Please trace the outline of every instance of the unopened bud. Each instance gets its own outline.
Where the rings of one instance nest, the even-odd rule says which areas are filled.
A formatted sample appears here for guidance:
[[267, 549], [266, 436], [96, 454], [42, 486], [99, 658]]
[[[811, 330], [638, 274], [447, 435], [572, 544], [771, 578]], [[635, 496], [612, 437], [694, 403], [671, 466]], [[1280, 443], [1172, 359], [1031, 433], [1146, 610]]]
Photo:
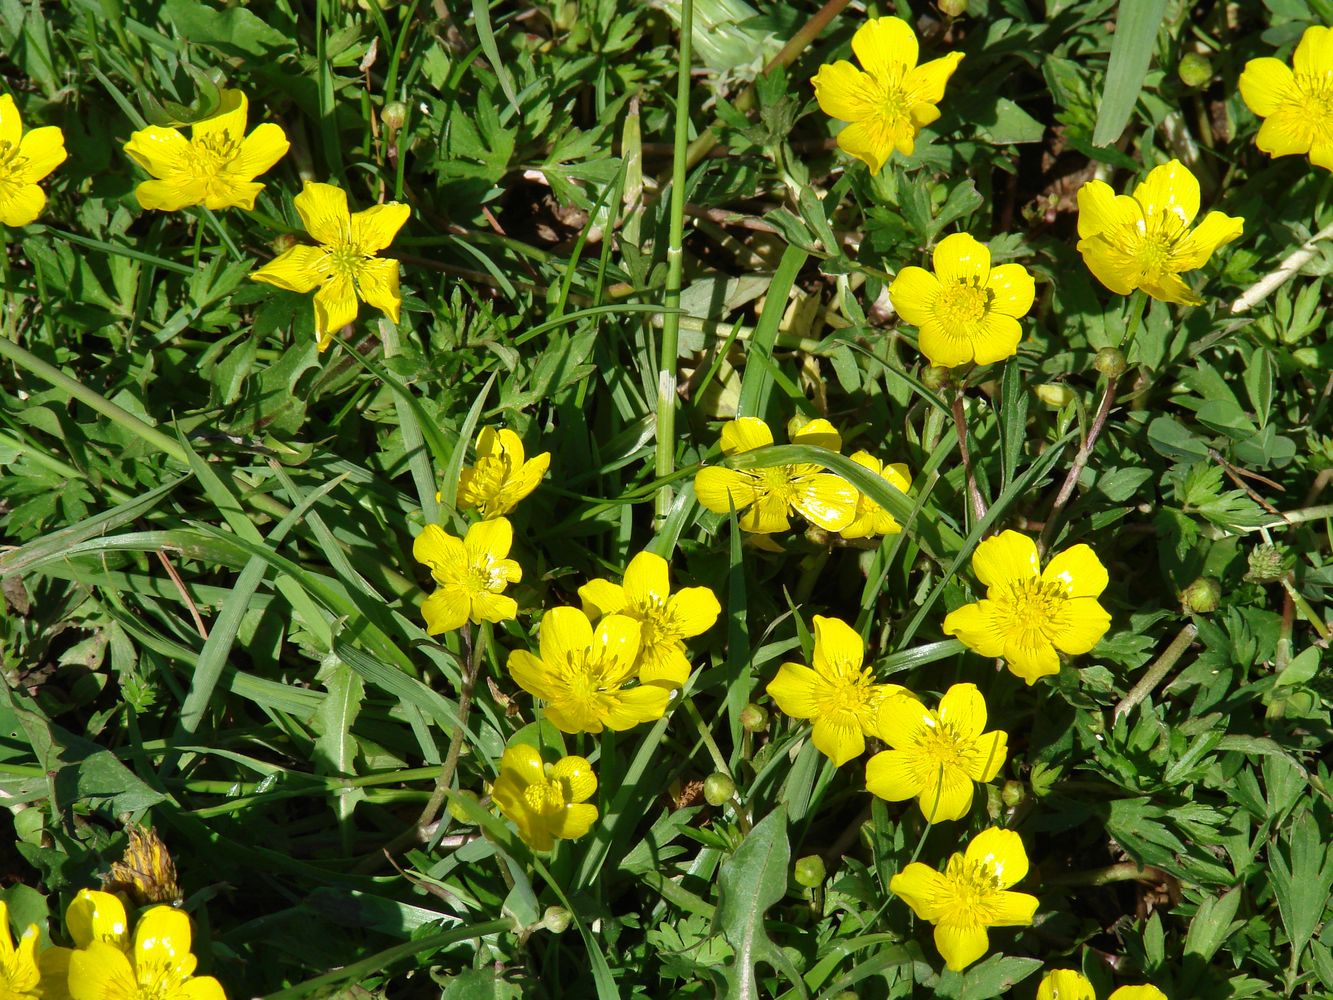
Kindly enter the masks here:
[[1002, 801], [1006, 807], [1015, 808], [1026, 798], [1026, 788], [1021, 782], [1013, 780], [1007, 780], [1002, 787], [1001, 796]]
[[1074, 401], [1075, 393], [1067, 386], [1056, 383], [1047, 383], [1033, 386], [1033, 392], [1042, 403], [1054, 409], [1061, 409]]
[[1108, 377], [1117, 377], [1124, 373], [1127, 367], [1126, 357], [1120, 349], [1112, 347], [1106, 347], [1099, 350], [1093, 362], [1094, 368], [1101, 374]]
[[297, 238], [291, 234], [279, 234], [272, 242], [272, 248], [276, 253], [281, 254], [295, 246], [298, 242]]
[[1281, 579], [1286, 573], [1288, 568], [1286, 556], [1278, 546], [1271, 543], [1264, 543], [1253, 549], [1248, 556], [1248, 570], [1245, 576], [1245, 581], [1257, 583], [1270, 583]]
[[967, 10], [967, 0], [938, 0], [938, 6], [941, 12], [948, 17], [952, 18], [956, 18], [965, 14]]
[[1215, 611], [1219, 605], [1221, 594], [1221, 587], [1219, 582], [1212, 578], [1200, 577], [1188, 586], [1181, 594], [1182, 607], [1186, 612], [1203, 614]]
[[731, 777], [721, 772], [715, 772], [707, 777], [704, 783], [704, 798], [711, 805], [717, 807], [729, 801], [735, 792], [735, 783]]
[[569, 910], [561, 906], [552, 905], [545, 909], [541, 922], [541, 926], [552, 933], [560, 934], [567, 930], [572, 920], [572, 915]]
[[382, 112], [382, 121], [387, 128], [394, 131], [398, 131], [405, 125], [408, 111], [407, 107], [403, 102], [395, 101], [386, 105]]
[[1183, 56], [1178, 65], [1178, 74], [1182, 82], [1192, 88], [1199, 88], [1205, 86], [1213, 77], [1213, 68], [1209, 59], [1200, 53], [1190, 52]]
[[450, 816], [457, 822], [467, 824], [474, 822], [469, 813], [460, 800], [467, 799], [473, 803], [479, 803], [479, 798], [474, 791], [467, 789], [459, 789], [450, 796], [447, 808]]
[[742, 710], [740, 714], [740, 725], [745, 732], [756, 733], [765, 731], [769, 723], [769, 713], [760, 705], [753, 703], [749, 703]]
[[809, 855], [797, 860], [794, 867], [794, 879], [800, 885], [807, 888], [815, 888], [822, 884], [826, 876], [826, 867], [821, 857], [817, 855]]
[[922, 382], [925, 387], [933, 391], [938, 391], [950, 382], [950, 369], [940, 366], [931, 365], [923, 369], [920, 376]]

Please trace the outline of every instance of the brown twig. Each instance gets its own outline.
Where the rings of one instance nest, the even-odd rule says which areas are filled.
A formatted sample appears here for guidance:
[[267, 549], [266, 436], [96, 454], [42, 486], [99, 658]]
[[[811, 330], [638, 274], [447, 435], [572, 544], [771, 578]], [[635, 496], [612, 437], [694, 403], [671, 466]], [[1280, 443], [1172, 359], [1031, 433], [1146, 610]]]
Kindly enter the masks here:
[[965, 472], [966, 486], [975, 520], [978, 524], [986, 515], [987, 509], [978, 487], [967, 441], [967, 428], [963, 405], [964, 392], [961, 386], [957, 391], [952, 402], [952, 413], [959, 441], [960, 454]]
[[158, 549], [156, 555], [182, 597], [194, 622], [198, 634], [206, 641], [209, 637], [209, 632], [184, 582], [163, 549]]

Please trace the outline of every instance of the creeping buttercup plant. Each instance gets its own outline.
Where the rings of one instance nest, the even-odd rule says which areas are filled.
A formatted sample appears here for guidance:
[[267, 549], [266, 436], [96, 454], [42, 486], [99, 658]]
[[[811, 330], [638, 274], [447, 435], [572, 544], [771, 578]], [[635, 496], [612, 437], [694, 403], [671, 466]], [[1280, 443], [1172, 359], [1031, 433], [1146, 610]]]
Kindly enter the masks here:
[[1330, 386], [1330, 9], [1320, 1], [1239, 5], [781, 2], [774, 0], [592, 0], [555, 4], [124, 3], [0, 5], [0, 162], [0, 782], [10, 855], [0, 902], [0, 973], [22, 997], [597, 996], [1194, 1000], [1333, 994], [1329, 781], [1333, 408]]

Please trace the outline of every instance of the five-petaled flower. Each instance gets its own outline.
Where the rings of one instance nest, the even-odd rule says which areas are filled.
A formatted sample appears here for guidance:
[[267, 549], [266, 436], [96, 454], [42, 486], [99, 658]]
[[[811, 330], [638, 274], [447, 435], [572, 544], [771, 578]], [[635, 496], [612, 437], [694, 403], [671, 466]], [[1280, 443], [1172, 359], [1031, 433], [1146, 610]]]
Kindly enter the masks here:
[[872, 756], [867, 764], [866, 787], [872, 794], [889, 801], [900, 801], [915, 797], [928, 822], [962, 819], [971, 808], [974, 782], [988, 782], [997, 775], [1007, 756], [1007, 734], [1002, 731], [983, 732], [988, 717], [984, 698], [973, 683], [952, 685], [940, 700], [938, 711], [927, 709], [913, 696], [904, 692], [881, 702], [875, 727], [876, 735], [892, 748]]
[[1011, 671], [1031, 685], [1041, 677], [1058, 673], [1060, 665], [1058, 651], [1076, 655], [1090, 651], [1108, 630], [1111, 617], [1096, 600], [1108, 584], [1108, 573], [1088, 544], [1078, 544], [1054, 556], [1041, 571], [1036, 546], [1030, 538], [1010, 529], [979, 544], [972, 557], [972, 568], [978, 580], [987, 587], [986, 598], [953, 611], [944, 619], [943, 630], [983, 656], [1004, 657]]
[[509, 584], [520, 582], [522, 573], [520, 565], [507, 557], [512, 545], [512, 527], [508, 520], [499, 518], [472, 524], [462, 540], [447, 533], [437, 524], [427, 524], [413, 542], [413, 558], [429, 567], [438, 588], [420, 605], [430, 635], [435, 635], [461, 628], [465, 622], [498, 622], [516, 618], [517, 605], [514, 599], [502, 593]]
[[139, 916], [131, 939], [125, 909], [116, 897], [104, 892], [83, 889], [67, 909], [66, 926], [77, 947], [69, 957], [68, 987], [70, 1000], [226, 1000], [220, 983], [212, 976], [193, 976], [198, 961], [191, 951], [191, 931], [189, 918], [182, 910], [166, 905], [153, 906]]
[[319, 350], [325, 350], [336, 332], [356, 320], [359, 299], [384, 313], [397, 324], [401, 301], [399, 289], [399, 265], [397, 260], [375, 256], [389, 245], [410, 214], [409, 206], [392, 201], [349, 215], [346, 192], [331, 185], [307, 181], [293, 203], [307, 231], [321, 246], [294, 245], [249, 277], [300, 294], [319, 287], [314, 297], [315, 324]]
[[[841, 530], [840, 534], [847, 539], [860, 539], [875, 536], [901, 533], [902, 528], [890, 513], [863, 493], [858, 493], [855, 517], [851, 524]], [[908, 492], [911, 485], [910, 472], [907, 466], [901, 463], [885, 464], [868, 452], [862, 450], [850, 455], [851, 460], [887, 482], [889, 486], [904, 494]]]
[[487, 427], [480, 432], [476, 445], [477, 456], [475, 465], [461, 470], [458, 488], [458, 503], [461, 508], [475, 507], [487, 519], [507, 514], [536, 488], [549, 466], [550, 452], [545, 452], [526, 460], [522, 440], [512, 430]]
[[557, 607], [544, 614], [539, 631], [539, 657], [521, 649], [510, 652], [506, 666], [515, 682], [528, 693], [546, 702], [545, 715], [560, 731], [600, 733], [604, 728], [620, 731], [663, 716], [670, 697], [671, 685], [655, 682], [631, 684], [636, 678], [641, 635], [641, 623], [621, 613], [604, 616], [594, 629], [586, 614], [577, 608]]
[[1027, 874], [1029, 863], [1020, 837], [1012, 831], [992, 827], [977, 835], [963, 852], [953, 854], [942, 873], [915, 861], [891, 879], [890, 890], [904, 900], [920, 918], [935, 924], [934, 941], [950, 970], [961, 971], [984, 954], [989, 946], [987, 927], [1031, 925], [1038, 903], [1036, 896], [1007, 890]]
[[[1044, 976], [1037, 990], [1036, 1000], [1096, 1000], [1094, 989], [1091, 982], [1079, 972], [1072, 970], [1053, 970]], [[1107, 1000], [1167, 1000], [1166, 995], [1156, 987], [1151, 985], [1121, 987], [1113, 992]]]
[[63, 134], [57, 126], [44, 126], [24, 132], [21, 118], [12, 96], [0, 94], [0, 224], [12, 227], [24, 226], [34, 221], [46, 205], [46, 194], [37, 184], [66, 159]]
[[8, 905], [0, 899], [0, 995], [7, 1000], [39, 1000], [65, 997], [68, 964], [71, 951], [65, 948], [50, 947], [38, 952], [41, 935], [35, 922], [23, 930], [16, 947], [10, 930]]
[[1032, 308], [1036, 288], [1031, 274], [1020, 264], [1008, 263], [992, 267], [989, 248], [968, 234], [958, 233], [943, 238], [933, 250], [934, 273], [917, 266], [902, 267], [890, 286], [889, 295], [895, 309], [903, 319], [919, 328], [918, 347], [934, 366], [953, 367], [972, 362], [987, 365], [1015, 355], [1023, 333], [1019, 320]]
[[[854, 521], [859, 493], [840, 477], [826, 472], [820, 465], [803, 463], [741, 470], [712, 466], [700, 470], [694, 482], [697, 499], [706, 509], [723, 514], [735, 509], [742, 530], [763, 535], [789, 529], [793, 510], [827, 531], [841, 531]], [[732, 456], [774, 444], [772, 432], [761, 419], [744, 417], [725, 423], [720, 433], [723, 454]], [[818, 419], [806, 423], [792, 434], [792, 442], [840, 450], [842, 437], [828, 420]]]
[[1153, 169], [1131, 195], [1116, 196], [1108, 184], [1094, 178], [1078, 189], [1078, 249], [1091, 273], [1109, 290], [1125, 296], [1137, 288], [1159, 300], [1196, 306], [1204, 301], [1182, 280], [1179, 273], [1201, 268], [1218, 248], [1241, 236], [1244, 220], [1212, 210], [1194, 230], [1189, 229], [1200, 209], [1200, 189], [1196, 177], [1175, 159]]
[[817, 748], [839, 766], [865, 752], [865, 735], [873, 734], [878, 710], [883, 700], [906, 689], [895, 684], [875, 684], [872, 669], [864, 666], [864, 644], [859, 634], [841, 619], [814, 616], [813, 668], [792, 662], [783, 663], [766, 690], [784, 713], [795, 718], [813, 720], [812, 741]]
[[1305, 30], [1293, 56], [1294, 70], [1276, 58], [1264, 57], [1248, 61], [1239, 79], [1239, 90], [1247, 106], [1264, 121], [1256, 138], [1257, 147], [1274, 157], [1309, 153], [1310, 163], [1333, 171], [1333, 28], [1314, 24]]
[[653, 553], [642, 551], [631, 560], [625, 571], [622, 585], [606, 579], [594, 579], [578, 589], [584, 612], [593, 620], [611, 614], [622, 614], [637, 620], [641, 626], [641, 645], [637, 666], [640, 682], [663, 682], [673, 687], [684, 685], [691, 667], [682, 640], [704, 633], [713, 625], [721, 609], [715, 594], [707, 587], [688, 587], [671, 594], [667, 560]]
[[849, 123], [837, 136], [838, 145], [848, 154], [864, 161], [873, 173], [878, 174], [895, 149], [904, 156], [912, 155], [918, 131], [940, 118], [937, 105], [943, 97], [945, 86], [964, 55], [956, 52], [918, 66], [919, 43], [909, 23], [896, 17], [879, 17], [861, 26], [853, 36], [852, 47], [861, 69], [845, 60], [823, 65], [812, 80], [819, 106], [829, 116]]
[[248, 100], [243, 92], [223, 89], [220, 110], [215, 116], [193, 123], [189, 140], [176, 128], [153, 126], [134, 132], [124, 147], [127, 154], [155, 179], [139, 183], [134, 191], [141, 207], [148, 210], [175, 211], [200, 204], [213, 211], [235, 206], [250, 210], [264, 185], [253, 178], [268, 171], [289, 149], [288, 139], [279, 125], [263, 122], [247, 136]]
[[492, 787], [492, 800], [503, 815], [515, 824], [522, 839], [534, 850], [549, 851], [555, 839], [574, 839], [586, 835], [599, 815], [597, 808], [586, 801], [596, 792], [597, 780], [591, 764], [581, 756], [566, 756], [553, 764], [545, 763], [537, 749], [525, 743], [517, 743], [505, 750], [500, 762], [500, 772]]

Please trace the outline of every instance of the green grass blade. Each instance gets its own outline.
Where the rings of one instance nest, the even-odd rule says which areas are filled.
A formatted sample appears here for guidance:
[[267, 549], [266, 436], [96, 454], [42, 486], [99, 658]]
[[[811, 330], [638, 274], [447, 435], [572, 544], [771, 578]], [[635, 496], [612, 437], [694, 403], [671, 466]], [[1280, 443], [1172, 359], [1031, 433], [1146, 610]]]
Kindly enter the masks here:
[[763, 418], [772, 388], [772, 375], [764, 361], [770, 361], [782, 318], [785, 313], [791, 289], [799, 273], [809, 256], [807, 251], [789, 245], [784, 251], [767, 290], [763, 310], [747, 349], [747, 359], [737, 409], [738, 415]]
[[1092, 141], [1094, 146], [1108, 146], [1119, 139], [1128, 124], [1152, 59], [1158, 31], [1162, 23], [1166, 5], [1165, 0], [1120, 0], [1111, 51]]

